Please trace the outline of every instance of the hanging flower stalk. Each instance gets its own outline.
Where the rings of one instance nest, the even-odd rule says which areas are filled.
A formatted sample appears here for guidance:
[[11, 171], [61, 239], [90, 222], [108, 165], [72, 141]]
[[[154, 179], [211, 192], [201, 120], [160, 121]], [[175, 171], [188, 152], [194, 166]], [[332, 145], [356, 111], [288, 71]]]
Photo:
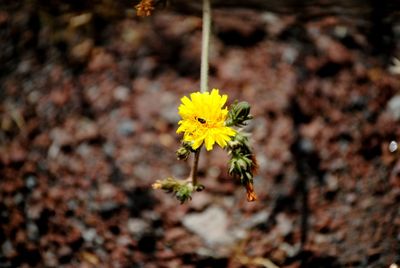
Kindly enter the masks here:
[[[234, 177], [239, 178], [241, 183], [246, 189], [248, 201], [255, 201], [257, 197], [254, 191], [253, 182], [253, 178], [258, 168], [256, 158], [249, 145], [247, 134], [240, 131], [238, 131], [231, 141], [228, 144], [227, 150], [231, 158], [229, 162], [229, 174]], [[242, 127], [246, 125], [247, 121], [252, 119], [250, 112], [250, 105], [246, 102], [239, 102], [241, 103], [236, 103], [231, 107], [226, 124], [228, 126]]]
[[[255, 201], [257, 197], [254, 191], [253, 182], [253, 178], [257, 168], [256, 158], [249, 145], [249, 141], [247, 135], [242, 129], [252, 117], [250, 114], [250, 105], [246, 102], [235, 102], [229, 109], [225, 106], [228, 98], [228, 95], [220, 95], [219, 90], [215, 89], [208, 93], [208, 58], [211, 17], [211, 9], [210, 0], [203, 0], [203, 29], [202, 44], [201, 67], [201, 90], [190, 94], [190, 98], [185, 95], [181, 100], [178, 112], [182, 119], [178, 122], [179, 127], [176, 132], [183, 135], [181, 147], [176, 152], [178, 160], [187, 160], [192, 153], [193, 155], [193, 162], [189, 177], [185, 180], [181, 180], [169, 177], [163, 180], [158, 180], [151, 186], [155, 189], [161, 189], [172, 194], [182, 203], [191, 199], [194, 192], [203, 190], [204, 186], [198, 183], [198, 164], [201, 150], [203, 145], [207, 151], [211, 151], [216, 144], [227, 151], [230, 157], [228, 165], [228, 173], [235, 178], [237, 178], [246, 189], [248, 201]], [[137, 16], [150, 16], [154, 8], [154, 0], [143, 0], [136, 6]]]

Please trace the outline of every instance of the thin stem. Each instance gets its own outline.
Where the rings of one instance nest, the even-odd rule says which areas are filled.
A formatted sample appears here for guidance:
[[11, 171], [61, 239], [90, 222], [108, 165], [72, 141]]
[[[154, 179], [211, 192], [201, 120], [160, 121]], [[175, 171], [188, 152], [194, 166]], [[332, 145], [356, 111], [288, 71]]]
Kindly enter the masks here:
[[[211, 7], [210, 0], [203, 0], [203, 14], [202, 37], [202, 42], [201, 63], [200, 92], [206, 92], [208, 89], [208, 83], [209, 61], [208, 63], [209, 52], [211, 17]], [[192, 181], [192, 186], [197, 186], [197, 180], [198, 176], [197, 172], [199, 159], [201, 147], [195, 151], [193, 165], [191, 170], [190, 177]]]
[[197, 180], [198, 174], [197, 174], [199, 158], [201, 149], [201, 147], [197, 149], [194, 155], [193, 165], [191, 170], [190, 177], [192, 180], [192, 185], [195, 186], [197, 185]]
[[210, 1], [212, 0], [203, 0], [203, 14], [202, 37], [202, 41], [201, 64], [201, 80], [200, 85], [201, 83], [200, 90], [202, 92], [204, 92], [208, 90], [208, 80], [209, 64], [208, 60], [209, 56], [210, 31], [211, 19], [211, 6]]

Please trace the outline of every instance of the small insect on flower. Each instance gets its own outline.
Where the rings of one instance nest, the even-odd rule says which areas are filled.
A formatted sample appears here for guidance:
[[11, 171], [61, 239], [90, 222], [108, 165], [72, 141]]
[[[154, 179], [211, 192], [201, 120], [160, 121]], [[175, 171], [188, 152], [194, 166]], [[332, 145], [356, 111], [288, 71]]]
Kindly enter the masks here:
[[178, 123], [179, 127], [176, 132], [179, 133], [183, 133], [183, 141], [191, 144], [193, 150], [197, 149], [204, 143], [207, 150], [212, 150], [215, 143], [224, 148], [231, 139], [237, 132], [232, 128], [225, 125], [228, 112], [228, 109], [224, 106], [227, 100], [227, 95], [220, 95], [218, 89], [214, 89], [210, 92], [197, 92], [190, 94], [190, 99], [186, 96], [181, 99], [182, 104], [179, 107], [179, 113], [182, 118]]
[[206, 120], [202, 118], [197, 118], [197, 122], [198, 121], [203, 124], [207, 123], [206, 122]]

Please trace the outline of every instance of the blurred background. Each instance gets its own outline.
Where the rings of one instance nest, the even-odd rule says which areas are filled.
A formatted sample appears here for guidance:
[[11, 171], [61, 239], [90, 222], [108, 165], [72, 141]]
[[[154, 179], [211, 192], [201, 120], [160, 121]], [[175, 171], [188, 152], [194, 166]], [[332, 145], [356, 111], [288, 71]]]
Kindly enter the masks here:
[[189, 174], [189, 163], [176, 160], [175, 151], [179, 146], [180, 137], [175, 134], [178, 120], [177, 108], [181, 97], [199, 89], [201, 37], [201, 3], [197, 1], [160, 1], [152, 17], [136, 18], [133, 1], [2, 0], [0, 4], [0, 267], [365, 267], [396, 267], [400, 262], [400, 156], [394, 143], [390, 152], [389, 143], [400, 139], [400, 62], [394, 58], [400, 57], [400, 8], [397, 1], [218, 1], [214, 2], [210, 60], [210, 86], [229, 96], [229, 104], [236, 99], [249, 101], [254, 119], [247, 129], [259, 162], [259, 173], [254, 179], [259, 201], [247, 204], [244, 189], [227, 174], [227, 155], [219, 149], [200, 155], [200, 180], [207, 188], [185, 206], [164, 192], [151, 190], [151, 183], [169, 176], [184, 178]]

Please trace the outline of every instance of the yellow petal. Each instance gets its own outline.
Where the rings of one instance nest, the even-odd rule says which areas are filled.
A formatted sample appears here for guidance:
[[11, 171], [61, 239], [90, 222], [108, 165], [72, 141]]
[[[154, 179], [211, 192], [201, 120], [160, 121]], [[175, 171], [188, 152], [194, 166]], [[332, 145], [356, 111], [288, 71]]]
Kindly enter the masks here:
[[214, 136], [213, 136], [212, 132], [210, 131], [211, 133], [207, 133], [209, 134], [205, 137], [205, 146], [207, 151], [209, 151], [213, 149], [213, 146], [215, 142]]

